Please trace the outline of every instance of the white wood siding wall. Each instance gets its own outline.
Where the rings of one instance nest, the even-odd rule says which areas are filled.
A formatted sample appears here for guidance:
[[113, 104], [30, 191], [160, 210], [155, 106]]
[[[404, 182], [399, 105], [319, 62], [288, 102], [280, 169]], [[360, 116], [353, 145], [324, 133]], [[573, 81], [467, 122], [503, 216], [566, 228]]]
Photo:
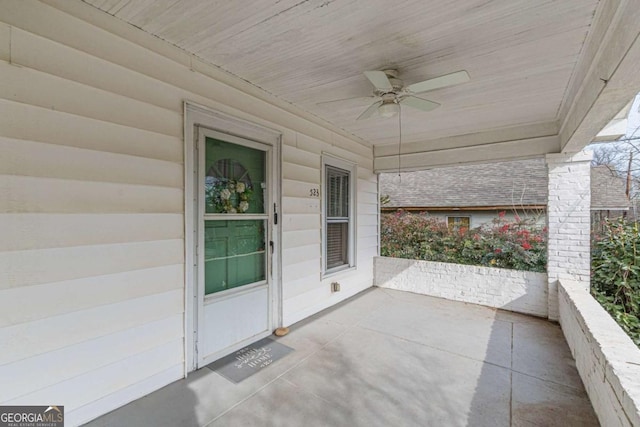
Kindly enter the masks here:
[[[88, 12], [95, 26], [37, 1], [7, 1], [0, 3], [0, 374], [0, 404], [64, 404], [70, 425], [86, 421], [184, 376], [184, 327], [183, 100], [190, 100], [283, 132], [283, 265], [284, 323], [288, 325], [372, 285], [373, 259], [377, 252], [377, 187], [371, 149], [233, 88], [209, 76], [220, 73], [189, 56], [112, 18]], [[320, 186], [321, 152], [327, 152], [358, 163], [357, 270], [321, 280], [321, 199], [309, 197], [309, 190]], [[331, 295], [329, 283], [338, 280], [343, 291]]]
[[[372, 158], [368, 149], [353, 151], [347, 150], [315, 138], [297, 134], [295, 139], [284, 138], [283, 155], [283, 192], [282, 209], [284, 214], [282, 226], [283, 232], [283, 295], [284, 303], [283, 324], [290, 325], [372, 285], [373, 258], [377, 253], [378, 238], [377, 233], [378, 212], [377, 177], [372, 171]], [[356, 236], [356, 269], [322, 278], [321, 239], [321, 197], [309, 197], [311, 188], [321, 188], [321, 158], [323, 151], [358, 164]], [[341, 284], [341, 292], [332, 294], [330, 284], [335, 281]]]

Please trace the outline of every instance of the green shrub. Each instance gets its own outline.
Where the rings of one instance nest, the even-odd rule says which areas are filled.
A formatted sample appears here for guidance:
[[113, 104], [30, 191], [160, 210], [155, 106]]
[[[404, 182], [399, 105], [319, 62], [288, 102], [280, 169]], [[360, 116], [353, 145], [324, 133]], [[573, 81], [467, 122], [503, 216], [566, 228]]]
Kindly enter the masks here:
[[640, 234], [637, 223], [630, 223], [621, 218], [615, 221], [607, 221], [603, 224], [602, 231], [594, 234], [592, 242], [592, 258], [591, 262], [592, 272], [592, 294], [630, 336], [636, 345], [640, 346], [640, 259], [638, 258], [640, 249]]
[[534, 220], [517, 218], [513, 220], [505, 219], [504, 211], [490, 223], [474, 229], [464, 228], [449, 230], [444, 221], [424, 214], [417, 214], [398, 211], [399, 212], [382, 214], [381, 223], [381, 255], [393, 257], [465, 264], [511, 269], [544, 272], [546, 268], [546, 230], [536, 225]]

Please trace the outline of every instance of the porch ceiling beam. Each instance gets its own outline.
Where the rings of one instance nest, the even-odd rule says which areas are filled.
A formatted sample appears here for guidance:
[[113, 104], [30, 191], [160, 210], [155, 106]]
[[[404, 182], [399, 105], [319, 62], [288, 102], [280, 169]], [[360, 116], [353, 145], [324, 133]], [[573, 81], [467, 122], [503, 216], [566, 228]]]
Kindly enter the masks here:
[[559, 139], [558, 135], [537, 137], [489, 143], [485, 144], [454, 148], [407, 153], [403, 152], [399, 157], [397, 150], [395, 154], [388, 152], [384, 155], [374, 154], [374, 169], [376, 173], [398, 171], [399, 167], [403, 171], [423, 170], [430, 168], [463, 164], [492, 162], [539, 157], [549, 153], [557, 153], [559, 149]]
[[577, 152], [592, 141], [598, 133], [640, 90], [640, 4], [640, 0], [619, 0], [615, 1], [601, 2], [591, 33], [584, 49], [581, 63], [574, 73], [564, 102], [560, 110], [560, 141], [562, 152]]
[[[402, 143], [402, 153], [407, 154], [443, 150], [481, 145], [550, 136], [558, 134], [558, 126], [556, 122], [544, 122], [501, 128], [483, 132], [479, 132], [434, 139]], [[398, 154], [398, 143], [397, 138], [374, 145], [374, 156], [378, 157], [396, 155]]]
[[[417, 170], [431, 167], [488, 161], [506, 160], [541, 156], [545, 154], [558, 152], [559, 146], [557, 137], [558, 131], [558, 126], [556, 122], [544, 122], [511, 127], [488, 131], [423, 141], [403, 143], [401, 150], [401, 165], [403, 170]], [[398, 143], [374, 146], [375, 169], [379, 171], [398, 170], [398, 156], [399, 152]], [[420, 159], [425, 159], [426, 165], [419, 164]]]

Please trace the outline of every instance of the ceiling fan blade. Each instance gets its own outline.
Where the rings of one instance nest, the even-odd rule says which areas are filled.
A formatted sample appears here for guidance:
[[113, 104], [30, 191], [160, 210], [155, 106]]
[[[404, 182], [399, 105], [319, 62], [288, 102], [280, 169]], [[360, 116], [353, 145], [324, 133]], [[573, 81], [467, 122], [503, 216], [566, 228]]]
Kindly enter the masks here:
[[469, 73], [463, 70], [420, 82], [412, 84], [406, 87], [406, 90], [412, 93], [419, 93], [463, 83], [470, 81]]
[[394, 90], [386, 74], [382, 71], [365, 71], [364, 74], [369, 80], [378, 90], [385, 91], [389, 91]]
[[400, 102], [402, 105], [417, 109], [425, 112], [430, 111], [440, 106], [440, 104], [435, 102], [413, 96], [404, 97]]
[[369, 102], [377, 98], [372, 96], [369, 96], [365, 97], [355, 97], [338, 99], [334, 100], [324, 101], [314, 104], [318, 106], [325, 105], [335, 103], [344, 103], [351, 102], [355, 103], [356, 102], [360, 103]]
[[370, 117], [376, 112], [378, 108], [383, 102], [384, 101], [380, 101], [373, 104], [366, 109], [356, 120], [361, 120], [366, 119]]

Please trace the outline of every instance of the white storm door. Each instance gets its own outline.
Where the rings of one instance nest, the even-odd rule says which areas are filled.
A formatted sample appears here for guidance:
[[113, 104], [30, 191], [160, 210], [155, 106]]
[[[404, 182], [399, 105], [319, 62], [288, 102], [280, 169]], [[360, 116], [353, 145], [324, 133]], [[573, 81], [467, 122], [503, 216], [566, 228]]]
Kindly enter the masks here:
[[197, 312], [197, 341], [196, 348], [199, 368], [254, 341], [269, 335], [272, 330], [273, 306], [272, 302], [273, 286], [272, 270], [274, 197], [274, 162], [272, 146], [200, 128], [198, 135], [198, 235], [196, 252], [198, 305]]

